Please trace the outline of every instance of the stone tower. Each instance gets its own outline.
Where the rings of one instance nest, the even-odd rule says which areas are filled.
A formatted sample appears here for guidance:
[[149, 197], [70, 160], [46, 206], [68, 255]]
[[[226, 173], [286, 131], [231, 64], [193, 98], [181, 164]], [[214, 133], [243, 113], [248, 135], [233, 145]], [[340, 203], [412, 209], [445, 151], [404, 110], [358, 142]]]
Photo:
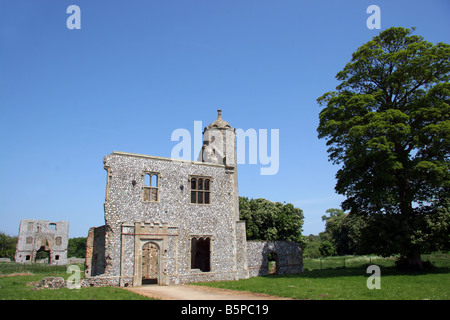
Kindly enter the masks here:
[[222, 119], [222, 110], [218, 108], [218, 116], [216, 120], [206, 127], [203, 132], [203, 145], [198, 160], [203, 162], [224, 165], [226, 174], [232, 175], [233, 188], [236, 192], [233, 200], [234, 204], [235, 217], [236, 221], [239, 221], [239, 205], [238, 184], [237, 167], [236, 144], [236, 137], [235, 128], [232, 128], [228, 122]]
[[203, 132], [203, 146], [199, 156], [198, 161], [224, 165], [231, 170], [235, 169], [236, 165], [236, 143], [235, 145], [236, 138], [235, 129], [231, 127], [227, 121], [223, 120], [221, 114], [222, 110], [219, 109], [217, 119], [205, 128]]

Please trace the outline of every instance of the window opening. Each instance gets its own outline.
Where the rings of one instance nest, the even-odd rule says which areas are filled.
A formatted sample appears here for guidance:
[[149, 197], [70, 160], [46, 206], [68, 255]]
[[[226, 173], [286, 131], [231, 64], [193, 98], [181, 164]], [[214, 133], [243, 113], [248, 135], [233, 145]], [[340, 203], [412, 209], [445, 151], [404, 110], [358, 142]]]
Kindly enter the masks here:
[[155, 173], [153, 176], [152, 174], [151, 181], [151, 187], [156, 188], [158, 187], [158, 177]]
[[191, 177], [190, 181], [191, 189], [191, 193], [190, 202], [194, 204], [211, 204], [210, 189], [211, 178], [197, 177]]
[[144, 175], [143, 199], [143, 201], [158, 202], [159, 200], [159, 173], [147, 172]]
[[211, 256], [210, 245], [211, 239], [208, 237], [204, 238], [191, 238], [191, 269], [199, 269], [203, 272], [210, 272], [210, 254]]

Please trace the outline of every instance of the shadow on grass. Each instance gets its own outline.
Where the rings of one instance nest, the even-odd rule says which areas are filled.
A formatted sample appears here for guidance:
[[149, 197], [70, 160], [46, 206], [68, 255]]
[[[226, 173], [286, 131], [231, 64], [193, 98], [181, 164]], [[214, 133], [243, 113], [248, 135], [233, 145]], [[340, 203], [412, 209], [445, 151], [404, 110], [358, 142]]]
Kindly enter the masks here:
[[[345, 267], [338, 268], [319, 270], [318, 269], [312, 270], [307, 270], [303, 273], [296, 274], [278, 275], [268, 275], [263, 277], [270, 278], [332, 278], [337, 277], [360, 276], [368, 276], [371, 274], [366, 272], [367, 268], [369, 265], [362, 267]], [[418, 271], [400, 271], [395, 267], [386, 267], [380, 266], [381, 276], [390, 276], [388, 275], [396, 276], [402, 275], [409, 276], [413, 276], [431, 274], [445, 274], [450, 273], [450, 267], [434, 267], [429, 270], [420, 272]]]

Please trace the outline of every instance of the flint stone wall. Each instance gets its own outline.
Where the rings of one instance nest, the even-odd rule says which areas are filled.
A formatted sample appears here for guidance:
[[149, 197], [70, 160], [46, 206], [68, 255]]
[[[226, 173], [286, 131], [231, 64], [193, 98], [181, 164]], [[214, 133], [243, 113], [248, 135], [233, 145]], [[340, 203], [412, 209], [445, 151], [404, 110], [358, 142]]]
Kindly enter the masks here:
[[[119, 280], [121, 286], [129, 285], [129, 278], [133, 279], [132, 285], [139, 285], [140, 277], [140, 260], [143, 244], [151, 242], [159, 248], [159, 284], [178, 284], [196, 281], [229, 280], [248, 277], [245, 263], [239, 258], [246, 249], [245, 236], [245, 222], [238, 222], [238, 199], [236, 175], [233, 168], [222, 165], [172, 159], [117, 152], [104, 157], [105, 168], [108, 172], [107, 191], [105, 205], [105, 223], [104, 230], [105, 266], [103, 276]], [[191, 268], [191, 242], [193, 238], [209, 238], [211, 247], [210, 272], [205, 272]], [[190, 204], [190, 175], [211, 177], [211, 204]], [[158, 202], [143, 201], [144, 172], [157, 172], [159, 176]], [[91, 272], [88, 276], [98, 275], [88, 261], [89, 249], [93, 257], [96, 239], [95, 235], [88, 243], [86, 264]], [[96, 233], [94, 228], [89, 234]]]
[[[25, 219], [20, 221], [19, 233], [15, 257], [15, 262], [24, 263], [32, 263], [36, 262], [36, 253], [42, 249], [49, 252], [50, 258], [50, 264], [55, 265], [63, 265], [67, 264], [67, 252], [69, 232], [69, 223], [66, 221], [51, 222], [46, 220], [39, 220]], [[49, 227], [54, 225], [54, 230]]]
[[269, 274], [268, 264], [269, 260], [269, 254], [275, 253], [277, 257], [276, 265], [277, 267], [277, 274], [286, 274], [299, 273], [303, 272], [302, 249], [300, 245], [296, 242], [278, 241], [247, 241], [247, 248], [249, 277], [261, 276]]

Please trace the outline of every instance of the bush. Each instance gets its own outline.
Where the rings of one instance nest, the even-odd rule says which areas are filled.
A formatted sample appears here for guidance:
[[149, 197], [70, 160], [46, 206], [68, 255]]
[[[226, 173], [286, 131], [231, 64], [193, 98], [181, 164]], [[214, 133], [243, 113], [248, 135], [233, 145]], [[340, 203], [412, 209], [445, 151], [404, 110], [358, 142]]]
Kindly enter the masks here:
[[0, 257], [3, 258], [9, 258], [14, 261], [15, 251], [16, 251], [17, 237], [12, 237], [7, 235], [3, 232], [0, 232]]
[[323, 257], [336, 255], [336, 249], [334, 245], [330, 241], [326, 240], [325, 240], [321, 242], [319, 247], [319, 251]]

